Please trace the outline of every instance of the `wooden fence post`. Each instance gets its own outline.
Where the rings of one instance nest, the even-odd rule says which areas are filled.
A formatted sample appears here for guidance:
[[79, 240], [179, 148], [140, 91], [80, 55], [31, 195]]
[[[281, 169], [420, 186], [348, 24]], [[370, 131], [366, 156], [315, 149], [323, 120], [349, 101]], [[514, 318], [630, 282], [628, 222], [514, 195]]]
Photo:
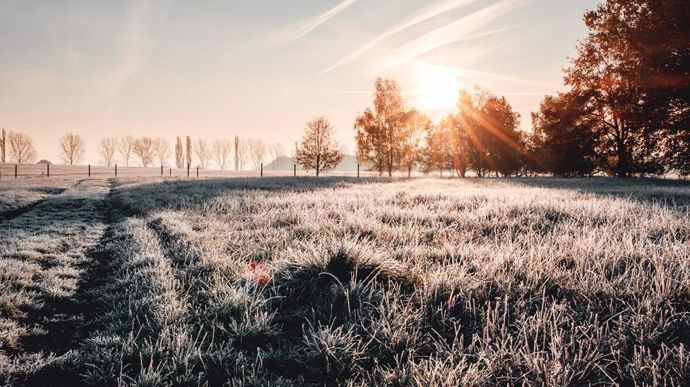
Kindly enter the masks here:
[[190, 163], [188, 163], [187, 166], [187, 176], [189, 179], [190, 175]]
[[18, 168], [17, 164], [15, 164], [14, 173], [15, 180], [17, 178], [17, 174]]
[[293, 164], [293, 176], [296, 177], [296, 164]]
[[49, 179], [50, 175], [50, 164], [46, 164], [47, 170], [47, 176]]
[[357, 178], [360, 178], [360, 166], [361, 165], [357, 164]]
[[164, 173], [163, 170], [163, 165], [161, 165], [161, 176], [162, 178]]
[[91, 175], [91, 166], [89, 163], [88, 168], [88, 177], [92, 176]]
[[171, 177], [172, 175], [172, 170], [170, 167], [169, 174]]
[[115, 171], [115, 177], [117, 177], [117, 164], [115, 164], [114, 173]]
[[197, 165], [196, 172], [196, 177], [199, 177], [199, 168]]
[[260, 166], [260, 177], [263, 177], [263, 163], [261, 163]]

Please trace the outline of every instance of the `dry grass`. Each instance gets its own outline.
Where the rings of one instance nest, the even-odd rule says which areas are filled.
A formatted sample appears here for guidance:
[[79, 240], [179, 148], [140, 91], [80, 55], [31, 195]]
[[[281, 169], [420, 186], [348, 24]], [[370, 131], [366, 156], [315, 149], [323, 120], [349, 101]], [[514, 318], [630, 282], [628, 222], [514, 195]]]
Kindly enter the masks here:
[[135, 180], [121, 182], [107, 200], [115, 210], [116, 220], [101, 242], [99, 276], [88, 298], [87, 333], [70, 352], [42, 367], [61, 377], [79, 375], [81, 382], [93, 385], [430, 385], [513, 385], [654, 384], [685, 385], [690, 383], [689, 343], [690, 331], [690, 184], [672, 181], [588, 179], [580, 180], [474, 179], [397, 181], [275, 178], [162, 182], [150, 185]]

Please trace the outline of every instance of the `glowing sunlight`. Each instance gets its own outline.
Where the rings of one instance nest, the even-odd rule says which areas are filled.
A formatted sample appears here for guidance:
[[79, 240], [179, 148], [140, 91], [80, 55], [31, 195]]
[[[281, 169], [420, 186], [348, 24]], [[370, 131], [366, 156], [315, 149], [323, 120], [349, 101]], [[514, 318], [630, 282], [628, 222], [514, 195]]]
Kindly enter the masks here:
[[449, 110], [453, 108], [457, 102], [458, 94], [460, 87], [456, 72], [452, 69], [439, 66], [423, 66], [419, 69], [417, 92], [418, 90], [418, 100], [420, 108], [426, 111], [436, 111]]

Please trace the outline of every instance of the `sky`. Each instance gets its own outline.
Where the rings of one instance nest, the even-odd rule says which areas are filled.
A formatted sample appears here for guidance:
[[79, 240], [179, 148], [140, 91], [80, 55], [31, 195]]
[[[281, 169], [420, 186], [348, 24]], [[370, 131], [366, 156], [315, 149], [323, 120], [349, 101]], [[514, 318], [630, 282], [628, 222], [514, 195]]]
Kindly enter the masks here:
[[599, 1], [589, 0], [210, 0], [200, 2], [167, 0], [98, 1], [84, 0], [0, 0], [0, 127], [32, 136], [40, 158], [58, 161], [58, 138], [69, 131], [83, 136], [87, 147], [86, 162], [97, 163], [96, 146], [102, 137], [126, 135], [164, 137], [172, 143], [177, 135], [210, 140], [220, 137], [256, 137], [269, 143], [282, 142], [288, 150], [301, 137], [306, 120], [322, 114], [330, 118], [339, 141], [353, 153], [355, 116], [371, 105], [373, 84], [378, 75], [398, 80], [409, 107], [417, 107], [436, 120], [454, 110], [447, 100], [457, 95], [457, 89], [478, 85], [506, 98], [521, 115], [521, 129], [531, 130], [530, 112], [535, 111], [544, 96], [562, 90], [562, 70], [576, 51], [576, 42], [587, 34], [582, 19], [584, 12], [595, 8]]

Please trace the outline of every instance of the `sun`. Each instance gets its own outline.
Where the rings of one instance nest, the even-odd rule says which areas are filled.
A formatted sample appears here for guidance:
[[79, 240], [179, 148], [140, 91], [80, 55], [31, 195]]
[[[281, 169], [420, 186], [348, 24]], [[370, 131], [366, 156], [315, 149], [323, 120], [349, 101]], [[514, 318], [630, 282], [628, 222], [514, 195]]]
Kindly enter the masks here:
[[459, 85], [457, 73], [452, 69], [439, 66], [423, 66], [419, 69], [418, 84], [418, 95], [420, 108], [429, 111], [440, 111], [452, 109], [457, 103], [458, 99]]

